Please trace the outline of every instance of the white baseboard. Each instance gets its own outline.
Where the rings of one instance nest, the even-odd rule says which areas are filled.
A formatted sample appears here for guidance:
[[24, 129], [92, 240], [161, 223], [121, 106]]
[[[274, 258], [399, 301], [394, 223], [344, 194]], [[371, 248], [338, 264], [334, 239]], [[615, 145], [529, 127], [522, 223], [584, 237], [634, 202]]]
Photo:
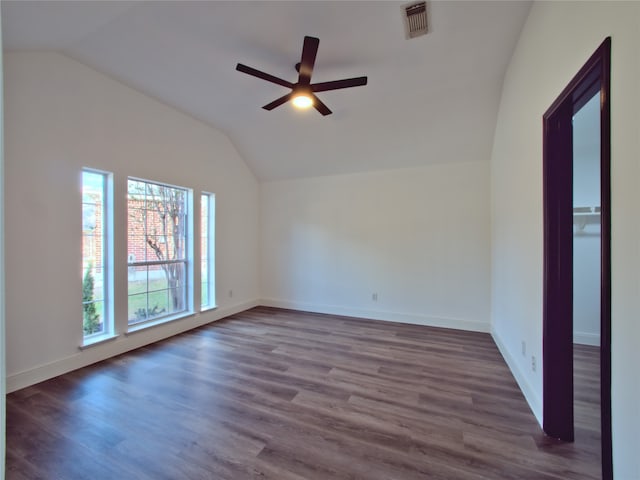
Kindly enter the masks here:
[[191, 316], [130, 335], [121, 335], [112, 341], [84, 349], [64, 358], [20, 372], [8, 375], [6, 379], [6, 389], [7, 393], [15, 391], [57, 376], [92, 364], [149, 344], [153, 343], [249, 309], [257, 306], [261, 303], [256, 299], [205, 311]]
[[269, 298], [260, 300], [260, 305], [270, 307], [289, 309], [317, 313], [339, 315], [343, 316], [412, 324], [479, 332], [490, 333], [490, 324], [477, 321], [435, 317], [423, 315], [399, 313], [374, 310], [369, 310], [330, 305], [311, 304], [298, 302], [294, 302]]
[[542, 408], [542, 402], [541, 398], [529, 382], [516, 361], [511, 355], [499, 336], [493, 328], [491, 330], [491, 334], [499, 350], [512, 373], [531, 410], [541, 427], [543, 423]]
[[573, 332], [573, 339], [574, 343], [585, 345], [596, 346], [600, 346], [600, 335], [591, 333], [581, 332]]

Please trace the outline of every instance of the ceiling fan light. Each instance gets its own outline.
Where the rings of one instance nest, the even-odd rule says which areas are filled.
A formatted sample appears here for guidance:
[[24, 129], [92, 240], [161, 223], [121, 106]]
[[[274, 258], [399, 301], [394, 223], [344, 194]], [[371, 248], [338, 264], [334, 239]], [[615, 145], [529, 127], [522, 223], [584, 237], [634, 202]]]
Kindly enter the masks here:
[[301, 109], [305, 109], [310, 108], [313, 104], [313, 100], [308, 94], [302, 93], [293, 97], [292, 102], [295, 107]]

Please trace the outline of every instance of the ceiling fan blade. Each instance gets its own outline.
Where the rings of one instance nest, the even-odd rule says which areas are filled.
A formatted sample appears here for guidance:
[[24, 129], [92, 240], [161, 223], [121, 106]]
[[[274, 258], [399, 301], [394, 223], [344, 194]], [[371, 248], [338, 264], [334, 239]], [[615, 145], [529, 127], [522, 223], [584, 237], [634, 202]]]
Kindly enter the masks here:
[[334, 81], [312, 84], [311, 88], [313, 92], [319, 92], [340, 89], [353, 87], [367, 85], [367, 77], [365, 76], [363, 77], [359, 77], [353, 78]]
[[313, 105], [316, 110], [324, 116], [329, 115], [333, 112], [317, 97], [318, 96], [312, 94], [313, 99], [314, 101]]
[[283, 96], [264, 106], [262, 108], [269, 111], [285, 103], [291, 99], [293, 95], [293, 92]]
[[304, 41], [300, 65], [298, 83], [304, 85], [308, 85], [310, 82], [314, 66], [320, 39], [313, 37], [305, 36]]
[[256, 77], [288, 88], [293, 88], [293, 84], [287, 81], [266, 73], [245, 65], [238, 63], [236, 67], [236, 70]]

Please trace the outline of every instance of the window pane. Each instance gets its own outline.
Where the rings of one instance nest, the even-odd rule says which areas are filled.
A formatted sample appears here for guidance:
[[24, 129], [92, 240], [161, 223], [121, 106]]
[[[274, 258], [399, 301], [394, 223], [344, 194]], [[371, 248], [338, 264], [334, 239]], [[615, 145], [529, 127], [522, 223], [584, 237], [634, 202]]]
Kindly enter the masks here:
[[138, 266], [132, 267], [131, 265], [128, 269], [128, 294], [131, 295], [146, 292], [147, 290], [147, 266]]
[[179, 312], [184, 310], [185, 300], [185, 289], [178, 287], [167, 290], [169, 303], [168, 306], [169, 312], [174, 313]]
[[187, 245], [188, 193], [186, 189], [130, 179], [128, 188], [129, 228], [128, 252], [129, 274], [129, 324], [139, 323], [186, 311], [188, 307], [187, 294], [187, 262], [188, 252]]
[[167, 279], [167, 275], [158, 266], [150, 267], [149, 276], [148, 287], [148, 291], [151, 292], [162, 290], [165, 291], [169, 288], [169, 284]]
[[107, 317], [107, 283], [108, 279], [106, 270], [107, 236], [107, 215], [106, 208], [107, 174], [85, 170], [82, 174], [82, 258], [83, 330], [85, 338], [96, 335], [107, 333], [110, 329], [110, 321]]
[[204, 281], [203, 281], [201, 285], [201, 305], [203, 306], [207, 306], [209, 305], [208, 294], [208, 283]]
[[94, 283], [94, 288], [93, 293], [94, 301], [102, 301], [104, 296], [104, 277], [102, 268], [94, 267], [93, 271]]
[[128, 192], [131, 197], [131, 195], [142, 196], [143, 199], [144, 198], [145, 192], [145, 184], [146, 183], [138, 181], [129, 179], [128, 184]]
[[148, 297], [148, 310], [147, 314], [149, 319], [161, 316], [166, 316], [169, 312], [169, 302], [167, 290], [160, 290], [158, 291], [149, 292]]
[[201, 230], [200, 234], [201, 258], [200, 270], [201, 272], [201, 307], [209, 307], [215, 305], [214, 286], [214, 274], [213, 251], [214, 239], [213, 235], [215, 204], [215, 198], [213, 194], [203, 193], [201, 196]]
[[208, 263], [205, 259], [204, 261], [203, 259], [202, 264], [201, 279], [203, 283], [208, 283]]
[[146, 320], [147, 314], [147, 293], [145, 292], [140, 294], [129, 295], [128, 300], [128, 311], [129, 323], [135, 323]]

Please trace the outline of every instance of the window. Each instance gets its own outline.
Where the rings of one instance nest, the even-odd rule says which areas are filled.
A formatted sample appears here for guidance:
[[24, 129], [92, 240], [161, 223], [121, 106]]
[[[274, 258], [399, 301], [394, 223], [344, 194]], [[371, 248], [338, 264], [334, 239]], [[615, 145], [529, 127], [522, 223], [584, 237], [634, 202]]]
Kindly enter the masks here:
[[109, 266], [109, 231], [110, 213], [108, 208], [110, 175], [102, 172], [83, 170], [82, 175], [82, 296], [84, 344], [89, 343], [105, 335], [112, 334], [113, 326], [110, 304], [109, 285], [110, 279]]
[[215, 307], [215, 267], [214, 256], [215, 234], [215, 196], [210, 193], [202, 193], [201, 198], [201, 309], [211, 308]]
[[187, 189], [134, 179], [128, 179], [128, 322], [130, 326], [177, 315], [188, 311], [191, 295], [188, 287], [190, 250], [188, 242], [189, 236], [189, 213], [191, 192]]

